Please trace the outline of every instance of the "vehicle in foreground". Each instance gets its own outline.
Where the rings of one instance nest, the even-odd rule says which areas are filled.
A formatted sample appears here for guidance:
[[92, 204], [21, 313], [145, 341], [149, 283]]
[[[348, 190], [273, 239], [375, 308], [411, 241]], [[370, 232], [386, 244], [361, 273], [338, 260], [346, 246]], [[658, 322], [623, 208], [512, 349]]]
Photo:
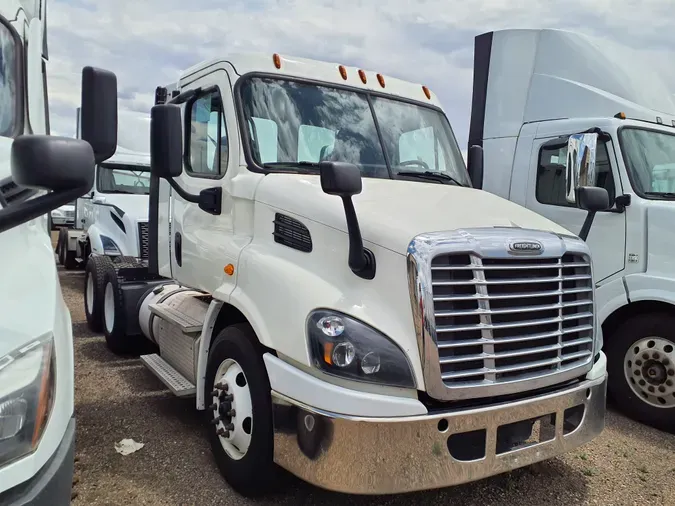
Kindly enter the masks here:
[[[595, 323], [594, 282], [589, 250], [584, 241], [552, 222], [506, 200], [473, 188], [449, 122], [429, 88], [356, 68], [277, 55], [236, 56], [204, 62], [184, 72], [176, 84], [158, 88], [151, 116], [151, 162], [148, 266], [115, 268], [104, 275], [103, 325], [107, 346], [117, 354], [137, 353], [151, 342], [155, 353], [143, 353], [140, 360], [178, 396], [194, 397], [197, 409], [203, 411], [215, 460], [227, 483], [244, 495], [262, 494], [274, 485], [276, 464], [319, 487], [356, 494], [384, 494], [451, 486], [504, 472], [566, 452], [595, 438], [604, 428], [606, 372]], [[579, 188], [578, 199], [590, 215], [608, 203], [603, 189]]]

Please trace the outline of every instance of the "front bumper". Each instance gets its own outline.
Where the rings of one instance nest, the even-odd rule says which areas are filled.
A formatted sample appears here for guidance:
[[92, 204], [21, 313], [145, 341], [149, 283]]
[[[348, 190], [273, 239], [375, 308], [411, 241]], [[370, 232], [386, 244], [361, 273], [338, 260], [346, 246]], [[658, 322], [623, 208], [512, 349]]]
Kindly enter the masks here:
[[[569, 451], [595, 438], [604, 430], [607, 376], [604, 372], [600, 377], [586, 380], [566, 389], [532, 398], [485, 407], [439, 412], [419, 416], [388, 418], [369, 418], [340, 415], [310, 407], [273, 391], [274, 421], [274, 458], [276, 463], [305, 481], [326, 489], [354, 494], [390, 494], [445, 487], [470, 482], [532, 464]], [[530, 437], [530, 425], [526, 422], [538, 419]], [[533, 437], [540, 442], [527, 444]]]
[[32, 478], [0, 494], [0, 504], [4, 506], [54, 506], [69, 505], [71, 501], [71, 495], [74, 466], [75, 426], [75, 419], [73, 416], [68, 425], [63, 438], [53, 457]]

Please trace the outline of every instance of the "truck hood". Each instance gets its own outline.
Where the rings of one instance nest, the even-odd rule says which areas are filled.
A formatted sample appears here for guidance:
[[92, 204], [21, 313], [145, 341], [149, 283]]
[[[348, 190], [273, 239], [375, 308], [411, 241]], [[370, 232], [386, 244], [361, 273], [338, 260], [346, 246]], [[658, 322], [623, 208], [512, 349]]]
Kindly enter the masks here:
[[[483, 227], [517, 227], [548, 231], [559, 234], [575, 235], [553, 222], [523, 207], [484, 191], [450, 185], [385, 179], [363, 178], [363, 188], [361, 194], [352, 197], [364, 240], [404, 255], [412, 238], [421, 233]], [[265, 175], [256, 192], [256, 201], [342, 231], [348, 232], [341, 198], [323, 193], [318, 175], [274, 174]]]

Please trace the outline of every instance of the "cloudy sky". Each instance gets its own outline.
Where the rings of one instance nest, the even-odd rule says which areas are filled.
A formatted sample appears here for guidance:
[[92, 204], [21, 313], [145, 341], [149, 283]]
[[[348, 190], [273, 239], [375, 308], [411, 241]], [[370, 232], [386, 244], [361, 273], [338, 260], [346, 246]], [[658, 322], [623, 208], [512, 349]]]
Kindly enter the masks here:
[[[675, 92], [675, 27], [674, 0], [390, 0], [386, 2], [359, 0], [49, 0], [48, 31], [50, 49], [49, 78], [52, 133], [73, 136], [75, 127], [75, 109], [78, 105], [81, 67], [93, 64], [113, 71], [118, 75], [119, 102], [122, 109], [147, 113], [152, 104], [155, 86], [175, 81], [180, 71], [200, 61], [232, 52], [249, 51], [275, 52], [354, 65], [428, 85], [439, 95], [462, 147], [466, 146], [470, 108], [474, 36], [493, 29], [544, 27], [572, 29], [629, 45], [660, 65], [667, 80]], [[133, 142], [120, 131], [120, 144]]]

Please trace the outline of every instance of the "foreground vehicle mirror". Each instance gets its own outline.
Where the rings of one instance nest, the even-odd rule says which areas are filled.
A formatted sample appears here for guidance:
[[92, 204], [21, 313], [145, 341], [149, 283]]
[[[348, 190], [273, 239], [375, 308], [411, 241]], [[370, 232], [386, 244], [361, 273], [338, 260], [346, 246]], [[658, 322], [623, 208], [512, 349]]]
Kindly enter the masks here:
[[607, 210], [610, 206], [609, 201], [609, 195], [606, 189], [593, 186], [583, 186], [576, 189], [576, 199], [580, 208], [589, 211], [587, 215], [579, 235], [582, 240], [586, 241], [595, 215], [599, 211]]
[[118, 115], [117, 106], [117, 82], [115, 74], [106, 70], [88, 66], [83, 68], [82, 79], [80, 120], [81, 126], [81, 138], [90, 144], [94, 152], [96, 163], [100, 163], [108, 159], [115, 153], [117, 146]]
[[18, 137], [13, 141], [11, 149], [11, 169], [13, 181], [19, 186], [39, 190], [50, 190], [50, 193], [8, 205], [5, 201], [0, 211], [0, 233], [43, 215], [74, 200], [86, 192], [93, 185], [95, 161], [94, 153], [90, 144], [80, 139], [42, 135], [27, 135]]
[[182, 127], [180, 106], [172, 104], [160, 104], [152, 107], [151, 112], [150, 140], [151, 162], [151, 173], [160, 178], [168, 179], [180, 176], [182, 172]]
[[374, 279], [376, 267], [374, 254], [364, 246], [355, 210], [351, 199], [353, 195], [359, 194], [362, 189], [362, 182], [361, 173], [358, 167], [349, 163], [324, 161], [319, 164], [322, 190], [327, 194], [342, 197], [346, 218], [349, 240], [349, 266], [356, 275], [365, 279]]
[[477, 189], [482, 189], [483, 181], [483, 169], [484, 155], [483, 148], [478, 145], [471, 145], [467, 154], [467, 167], [473, 187]]

